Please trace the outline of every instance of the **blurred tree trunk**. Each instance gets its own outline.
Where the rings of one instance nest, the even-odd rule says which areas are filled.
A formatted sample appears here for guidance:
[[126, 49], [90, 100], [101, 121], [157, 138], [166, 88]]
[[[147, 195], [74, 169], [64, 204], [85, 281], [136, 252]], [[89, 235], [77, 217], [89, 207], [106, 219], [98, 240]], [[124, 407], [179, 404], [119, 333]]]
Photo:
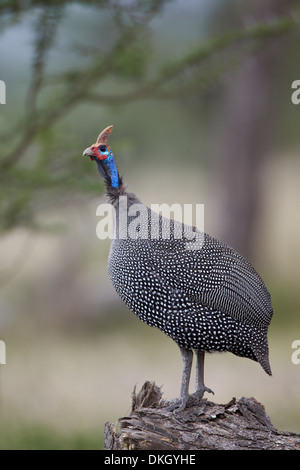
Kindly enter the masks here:
[[[271, 134], [276, 114], [277, 92], [276, 86], [278, 82], [276, 78], [289, 44], [284, 36], [267, 40], [264, 46], [257, 54], [247, 57], [243, 65], [237, 74], [233, 76], [226, 92], [224, 111], [221, 121], [221, 139], [220, 152], [217, 163], [219, 176], [217, 180], [220, 191], [219, 237], [226, 242], [244, 254], [250, 259], [254, 259], [257, 230], [264, 194], [265, 181], [262, 172], [267, 156], [270, 143]], [[281, 14], [287, 14], [295, 1], [291, 0], [271, 0], [264, 2], [256, 2], [253, 9], [251, 19], [257, 21], [266, 20]]]

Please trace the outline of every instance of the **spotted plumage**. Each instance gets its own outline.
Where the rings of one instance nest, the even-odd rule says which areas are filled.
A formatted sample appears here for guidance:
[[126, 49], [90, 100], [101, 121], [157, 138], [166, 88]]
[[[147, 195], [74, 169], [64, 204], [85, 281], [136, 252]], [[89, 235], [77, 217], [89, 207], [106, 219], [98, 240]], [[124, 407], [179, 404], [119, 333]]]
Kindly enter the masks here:
[[[127, 192], [116, 168], [112, 168], [113, 156], [107, 144], [107, 139], [112, 127], [108, 127], [101, 133], [95, 146], [88, 148], [84, 153], [97, 161], [99, 172], [106, 180], [106, 190], [109, 200], [116, 210], [115, 233], [111, 243], [108, 265], [109, 276], [113, 285], [123, 301], [142, 321], [161, 330], [175, 341], [180, 348], [184, 362], [184, 370], [180, 398], [171, 405], [170, 409], [183, 409], [186, 405], [188, 397], [188, 388], [192, 356], [190, 350], [198, 351], [197, 386], [196, 394], [200, 399], [205, 391], [212, 392], [203, 385], [203, 352], [229, 351], [238, 356], [249, 358], [260, 363], [264, 370], [271, 375], [268, 354], [267, 331], [273, 312], [269, 293], [262, 279], [247, 260], [239, 253], [227, 245], [211, 237], [181, 223], [167, 220], [143, 206], [135, 195]], [[167, 239], [163, 228], [166, 222], [171, 225]], [[136, 219], [134, 238], [129, 232]], [[105, 152], [100, 151], [101, 159], [94, 149], [102, 148]], [[140, 207], [138, 220], [136, 207]], [[108, 153], [110, 157], [109, 162], [105, 163]]]

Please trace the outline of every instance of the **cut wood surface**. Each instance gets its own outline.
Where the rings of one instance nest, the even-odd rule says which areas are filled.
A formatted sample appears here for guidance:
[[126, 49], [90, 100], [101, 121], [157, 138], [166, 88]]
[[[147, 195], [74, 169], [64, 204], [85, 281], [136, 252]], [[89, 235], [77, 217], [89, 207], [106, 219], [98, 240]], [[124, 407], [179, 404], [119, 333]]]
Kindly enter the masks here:
[[132, 400], [132, 410], [129, 415], [121, 418], [114, 424], [106, 423], [104, 433], [104, 450], [111, 450], [267, 450], [300, 450], [300, 435], [290, 432], [285, 432], [275, 429], [263, 406], [253, 398], [232, 399], [228, 404], [216, 404], [205, 399], [198, 402], [190, 398], [186, 410], [176, 413], [167, 411], [167, 402], [163, 401], [161, 388], [152, 382], [146, 381], [138, 394], [134, 389]]

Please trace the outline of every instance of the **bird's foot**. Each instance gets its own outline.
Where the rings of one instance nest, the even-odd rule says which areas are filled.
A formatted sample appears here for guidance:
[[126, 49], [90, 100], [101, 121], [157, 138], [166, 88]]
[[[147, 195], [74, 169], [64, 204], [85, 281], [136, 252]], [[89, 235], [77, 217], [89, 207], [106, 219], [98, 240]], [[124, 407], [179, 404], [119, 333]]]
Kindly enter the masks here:
[[168, 411], [173, 411], [174, 413], [178, 413], [184, 410], [187, 406], [187, 405], [191, 406], [195, 405], [202, 400], [203, 396], [205, 392], [214, 394], [214, 392], [210, 389], [205, 386], [199, 388], [196, 392], [184, 398], [185, 399], [179, 398], [168, 401], [168, 405], [166, 409]]
[[168, 411], [175, 412], [173, 413], [178, 413], [186, 408], [187, 400], [188, 399], [176, 398], [178, 399], [174, 399], [167, 401], [168, 405], [166, 409]]
[[200, 401], [202, 399], [205, 392], [214, 394], [214, 392], [209, 388], [205, 386], [203, 386], [196, 391], [196, 392], [189, 396], [194, 398], [198, 401]]

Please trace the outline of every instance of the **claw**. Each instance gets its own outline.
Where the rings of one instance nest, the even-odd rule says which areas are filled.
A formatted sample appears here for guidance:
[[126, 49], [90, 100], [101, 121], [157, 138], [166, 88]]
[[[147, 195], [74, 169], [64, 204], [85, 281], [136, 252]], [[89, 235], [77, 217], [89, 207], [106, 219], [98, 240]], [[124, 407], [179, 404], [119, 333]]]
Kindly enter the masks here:
[[194, 406], [198, 404], [196, 403], [201, 401], [205, 392], [214, 394], [214, 392], [209, 388], [205, 386], [200, 389], [199, 389], [194, 393], [190, 395], [188, 395], [187, 399], [183, 399], [179, 398], [168, 401], [168, 405], [166, 409], [167, 411], [174, 412], [175, 414], [180, 412], [184, 410], [187, 406], [187, 404], [190, 406]]
[[166, 411], [177, 413], [184, 410], [186, 408], [187, 400], [183, 400], [180, 398], [176, 399], [175, 399], [168, 401], [169, 405], [167, 406]]
[[213, 390], [205, 386], [195, 392], [191, 396], [197, 399], [197, 400], [201, 400], [202, 399], [205, 392], [214, 394]]

